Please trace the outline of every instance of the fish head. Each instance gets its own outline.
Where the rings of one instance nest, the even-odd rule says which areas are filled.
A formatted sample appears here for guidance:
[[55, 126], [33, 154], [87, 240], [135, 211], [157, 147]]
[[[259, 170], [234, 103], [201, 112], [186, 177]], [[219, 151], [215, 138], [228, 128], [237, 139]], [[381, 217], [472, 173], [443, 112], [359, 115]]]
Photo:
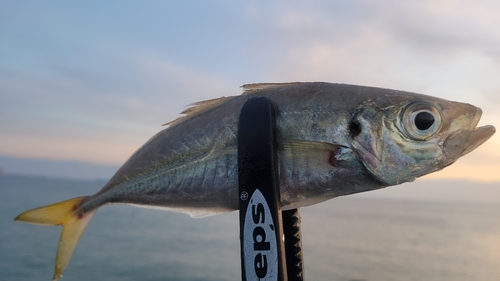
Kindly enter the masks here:
[[416, 178], [442, 169], [452, 164], [458, 159], [481, 145], [495, 133], [495, 128], [491, 126], [476, 127], [482, 115], [481, 109], [469, 104], [454, 102], [422, 95], [398, 92], [381, 96], [362, 103], [357, 109], [350, 123], [350, 132], [352, 148], [357, 152], [357, 156], [367, 170], [377, 179], [387, 185], [394, 185], [415, 180]]

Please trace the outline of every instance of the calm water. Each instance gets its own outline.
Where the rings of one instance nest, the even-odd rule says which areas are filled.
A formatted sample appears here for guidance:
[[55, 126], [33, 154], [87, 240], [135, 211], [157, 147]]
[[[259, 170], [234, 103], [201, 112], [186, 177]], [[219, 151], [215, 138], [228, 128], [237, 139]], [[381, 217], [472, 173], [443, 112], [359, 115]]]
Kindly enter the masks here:
[[[306, 280], [364, 281], [417, 280], [487, 280], [500, 281], [500, 204], [419, 202], [353, 198], [345, 197], [301, 210]], [[240, 280], [240, 266], [237, 212], [201, 219], [191, 219], [187, 215], [138, 208], [122, 205], [108, 205], [98, 211], [82, 237], [62, 280]], [[14, 216], [27, 209], [98, 191], [103, 183], [8, 176], [1, 176], [0, 181], [0, 280], [51, 280], [56, 247], [60, 232], [60, 227], [37, 226], [13, 222]]]

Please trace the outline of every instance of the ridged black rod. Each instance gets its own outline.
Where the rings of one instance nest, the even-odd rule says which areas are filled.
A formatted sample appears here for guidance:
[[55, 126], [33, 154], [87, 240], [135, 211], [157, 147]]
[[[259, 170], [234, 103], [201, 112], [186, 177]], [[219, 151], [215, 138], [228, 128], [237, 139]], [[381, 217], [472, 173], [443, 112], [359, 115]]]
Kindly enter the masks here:
[[304, 281], [303, 261], [302, 246], [300, 226], [301, 220], [300, 215], [298, 209], [291, 209], [293, 210], [282, 211], [283, 230], [285, 238], [285, 251], [286, 255], [287, 271], [288, 281]]

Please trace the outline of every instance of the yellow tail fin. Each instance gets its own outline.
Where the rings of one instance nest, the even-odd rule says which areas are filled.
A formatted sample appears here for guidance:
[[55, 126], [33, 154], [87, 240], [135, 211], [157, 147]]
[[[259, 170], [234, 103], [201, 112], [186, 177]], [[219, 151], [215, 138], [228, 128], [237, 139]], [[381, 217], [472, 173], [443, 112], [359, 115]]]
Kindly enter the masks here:
[[28, 223], [47, 225], [63, 225], [63, 229], [60, 238], [56, 258], [55, 270], [53, 280], [58, 280], [61, 276], [70, 259], [75, 248], [81, 236], [93, 215], [96, 210], [85, 213], [77, 212], [76, 210], [87, 197], [78, 197], [72, 199], [27, 211], [19, 215], [14, 219], [17, 221], [22, 221]]

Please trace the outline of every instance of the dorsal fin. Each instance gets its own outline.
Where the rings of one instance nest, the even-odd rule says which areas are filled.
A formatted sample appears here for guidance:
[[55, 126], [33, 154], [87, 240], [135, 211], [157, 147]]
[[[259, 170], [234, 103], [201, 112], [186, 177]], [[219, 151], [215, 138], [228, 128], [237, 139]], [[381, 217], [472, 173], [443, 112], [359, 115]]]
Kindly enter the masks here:
[[285, 83], [262, 83], [246, 84], [242, 86], [244, 93], [250, 93], [258, 91], [270, 89], [279, 88], [292, 85], [301, 84], [301, 82], [289, 82]]
[[187, 118], [192, 117], [207, 111], [213, 108], [214, 108], [232, 98], [233, 97], [222, 97], [220, 98], [212, 99], [198, 102], [190, 104], [188, 108], [181, 112], [181, 114], [186, 114], [174, 120], [164, 124], [162, 125], [169, 125], [171, 126], [176, 124]]
[[[189, 105], [190, 106], [180, 113], [185, 115], [178, 118], [162, 125], [167, 125], [171, 126], [177, 124], [182, 121], [186, 119], [197, 115], [207, 111], [220, 105], [224, 103], [234, 97], [223, 97], [219, 98], [213, 99], [197, 102]], [[291, 85], [301, 84], [301, 82], [289, 82], [287, 83], [262, 83], [246, 84], [242, 86], [243, 90], [244, 90], [243, 94], [248, 94], [256, 92], [263, 90], [271, 89], [283, 87]]]

